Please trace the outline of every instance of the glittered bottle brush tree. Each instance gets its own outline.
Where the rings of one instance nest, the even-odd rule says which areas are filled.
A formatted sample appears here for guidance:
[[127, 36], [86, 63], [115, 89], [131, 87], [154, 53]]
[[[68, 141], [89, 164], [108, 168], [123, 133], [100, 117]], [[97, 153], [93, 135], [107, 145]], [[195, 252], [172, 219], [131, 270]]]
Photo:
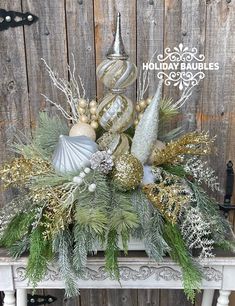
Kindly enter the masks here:
[[[136, 80], [137, 68], [128, 59], [121, 36], [121, 21], [118, 13], [116, 24], [116, 30], [113, 43], [107, 54], [107, 58], [97, 67], [97, 75], [110, 91], [99, 102], [87, 99], [81, 77], [76, 74], [75, 65], [69, 66], [70, 81], [62, 80], [46, 63], [46, 68], [55, 87], [63, 93], [68, 105], [68, 111], [46, 96], [46, 101], [54, 105], [63, 114], [50, 117], [44, 112], [40, 114], [39, 125], [34, 132], [34, 138], [25, 142], [25, 138], [19, 135], [18, 141], [11, 146], [19, 156], [5, 163], [0, 171], [2, 180], [6, 188], [13, 187], [19, 190], [18, 195], [0, 213], [0, 239], [1, 245], [8, 248], [13, 257], [18, 257], [28, 251], [29, 257], [27, 271], [27, 276], [34, 287], [45, 275], [48, 263], [53, 259], [57, 262], [59, 271], [66, 287], [66, 295], [71, 296], [78, 294], [78, 278], [84, 276], [88, 254], [95, 253], [101, 244], [105, 252], [105, 272], [113, 278], [119, 279], [118, 255], [121, 248], [128, 254], [128, 242], [132, 236], [143, 240], [147, 255], [159, 262], [168, 253], [182, 268], [182, 280], [187, 297], [193, 300], [203, 277], [200, 264], [200, 259], [212, 257], [215, 245], [233, 250], [234, 246], [230, 224], [220, 214], [216, 202], [207, 195], [203, 188], [204, 184], [213, 190], [219, 190], [215, 171], [209, 167], [203, 157], [213, 153], [214, 139], [207, 133], [196, 131], [184, 134], [179, 128], [166, 133], [164, 125], [167, 121], [179, 114], [181, 106], [189, 100], [191, 89], [187, 90], [178, 101], [162, 97], [162, 81], [160, 80], [152, 97], [145, 97], [147, 76], [143, 78], [137, 105], [124, 95], [124, 90]], [[192, 252], [195, 248], [199, 250], [199, 261], [192, 258]], [[96, 131], [99, 125], [103, 128], [100, 136]], [[129, 133], [129, 126], [134, 130], [134, 135]]]

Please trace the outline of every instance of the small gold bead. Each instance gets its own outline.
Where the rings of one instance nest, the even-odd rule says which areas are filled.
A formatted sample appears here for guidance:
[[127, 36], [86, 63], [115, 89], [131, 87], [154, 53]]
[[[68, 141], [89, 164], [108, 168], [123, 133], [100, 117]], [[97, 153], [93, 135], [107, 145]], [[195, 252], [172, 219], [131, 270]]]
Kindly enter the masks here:
[[79, 99], [79, 106], [82, 108], [86, 108], [87, 106], [87, 101], [86, 100], [82, 98], [83, 99]]
[[152, 97], [148, 97], [150, 98], [147, 98], [146, 103], [147, 101], [147, 105], [149, 105], [151, 103], [152, 99]]
[[145, 100], [141, 100], [139, 103], [139, 105], [142, 111], [143, 110], [146, 108], [147, 104]]
[[134, 126], [137, 126], [139, 122], [137, 118], [134, 122]]
[[97, 129], [98, 127], [98, 122], [96, 121], [92, 121], [90, 124], [92, 128]]
[[98, 119], [97, 115], [91, 115], [91, 119], [95, 121]]
[[90, 109], [90, 113], [93, 115], [95, 115], [97, 111], [97, 108], [95, 107], [91, 107]]
[[89, 106], [90, 108], [95, 107], [97, 106], [97, 102], [94, 100], [92, 100], [89, 104]]
[[88, 122], [88, 117], [86, 115], [82, 115], [80, 119], [81, 122], [86, 123]]
[[84, 108], [80, 107], [78, 109], [79, 114], [85, 114], [86, 110]]
[[138, 115], [138, 118], [140, 121], [143, 116], [143, 114], [142, 113]]
[[140, 105], [138, 103], [136, 106], [136, 111], [139, 112], [140, 112], [141, 108], [140, 110]]

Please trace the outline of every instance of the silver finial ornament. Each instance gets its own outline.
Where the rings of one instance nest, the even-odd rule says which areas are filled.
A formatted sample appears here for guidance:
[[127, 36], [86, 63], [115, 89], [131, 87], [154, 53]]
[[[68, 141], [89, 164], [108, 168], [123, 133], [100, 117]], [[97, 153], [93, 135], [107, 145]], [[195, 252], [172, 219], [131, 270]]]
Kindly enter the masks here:
[[121, 16], [120, 12], [117, 13], [116, 22], [116, 28], [114, 36], [114, 39], [112, 44], [106, 55], [107, 58], [110, 59], [116, 59], [125, 60], [128, 58], [128, 54], [126, 53], [122, 38], [121, 33]]

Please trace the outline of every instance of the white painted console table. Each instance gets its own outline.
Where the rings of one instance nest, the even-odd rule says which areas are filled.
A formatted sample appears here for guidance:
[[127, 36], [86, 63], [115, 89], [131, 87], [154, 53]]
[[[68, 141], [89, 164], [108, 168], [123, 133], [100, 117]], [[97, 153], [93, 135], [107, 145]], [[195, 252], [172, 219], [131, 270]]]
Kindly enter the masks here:
[[[182, 277], [179, 267], [170, 258], [165, 258], [161, 263], [157, 263], [147, 258], [143, 252], [135, 252], [127, 257], [120, 257], [119, 262], [121, 275], [120, 283], [109, 278], [104, 268], [104, 258], [97, 256], [89, 258], [84, 279], [78, 279], [78, 288], [101, 289], [108, 288], [159, 289], [163, 288], [168, 289], [182, 289]], [[235, 290], [235, 257], [225, 257], [218, 256], [208, 261], [204, 268], [204, 277], [201, 288], [204, 289], [203, 300], [201, 306], [211, 306], [215, 289], [220, 289], [220, 295], [217, 302], [217, 306], [229, 306], [229, 296], [232, 290]], [[7, 255], [5, 250], [0, 249], [0, 291], [4, 291], [5, 295], [4, 302], [4, 306], [27, 306], [27, 297], [26, 290], [31, 288], [25, 275], [25, 270], [27, 257], [23, 257], [17, 260], [13, 260]], [[49, 268], [43, 281], [38, 284], [37, 288], [52, 288], [56, 289], [65, 288], [56, 267], [52, 265]]]

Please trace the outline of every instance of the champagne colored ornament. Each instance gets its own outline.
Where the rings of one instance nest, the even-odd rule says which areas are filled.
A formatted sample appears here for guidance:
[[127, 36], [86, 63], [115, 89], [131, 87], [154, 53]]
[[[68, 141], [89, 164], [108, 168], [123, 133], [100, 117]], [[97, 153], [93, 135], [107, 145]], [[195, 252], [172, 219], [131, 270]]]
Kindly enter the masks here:
[[113, 132], [121, 132], [127, 129], [131, 124], [133, 120], [134, 114], [134, 107], [132, 101], [125, 96], [125, 95], [109, 93], [110, 94], [106, 95], [98, 107], [97, 112], [99, 120], [100, 125], [106, 130]]
[[100, 80], [105, 84], [105, 86], [111, 89], [118, 89], [116, 90], [124, 89], [130, 85], [136, 80], [137, 76], [137, 69], [134, 63], [127, 60], [128, 58], [122, 39], [121, 32], [121, 14], [118, 12], [116, 22], [116, 29], [114, 39], [112, 44], [106, 56], [108, 59], [103, 61], [97, 68], [97, 75]]
[[[146, 163], [152, 151], [155, 142], [156, 142], [158, 134], [159, 111], [161, 95], [161, 92], [163, 80], [160, 80], [157, 90], [150, 104], [146, 109], [138, 125], [137, 126], [133, 140], [131, 149], [131, 153], [139, 159], [143, 164]], [[143, 143], [144, 140], [144, 145]]]
[[137, 69], [135, 65], [127, 61], [128, 56], [124, 47], [121, 35], [120, 13], [118, 13], [116, 23], [116, 29], [113, 42], [106, 56], [109, 58], [105, 60], [97, 67], [97, 75], [105, 85], [112, 91], [104, 97], [97, 109], [98, 120], [100, 124], [105, 130], [113, 132], [123, 132], [131, 125], [134, 115], [134, 107], [132, 101], [123, 94], [124, 89], [136, 80], [137, 74]]
[[94, 121], [93, 120], [90, 124], [90, 125], [93, 129], [97, 129], [98, 127], [98, 122]]
[[57, 147], [53, 156], [52, 163], [56, 171], [63, 174], [70, 173], [75, 173], [82, 170], [84, 168], [90, 166], [90, 159], [93, 154], [97, 151], [97, 144], [93, 141], [87, 137], [83, 136], [79, 136], [73, 137], [61, 135]]
[[97, 68], [97, 75], [99, 79], [103, 82], [105, 86], [111, 89], [124, 89], [130, 85], [136, 80], [137, 76], [137, 68], [134, 63], [129, 62], [131, 61], [123, 60], [118, 60], [114, 59], [114, 60], [107, 59], [102, 62], [101, 63]]
[[152, 165], [154, 162], [154, 158], [155, 154], [153, 152], [159, 151], [163, 150], [166, 146], [167, 145], [163, 142], [159, 140], [157, 140], [154, 145], [153, 148], [153, 149], [148, 160], [148, 164]]
[[130, 148], [128, 136], [124, 134], [120, 134], [107, 132], [108, 133], [104, 133], [103, 136], [100, 137], [97, 142], [99, 146], [100, 150], [110, 150], [114, 159], [123, 154], [128, 153]]
[[71, 129], [70, 128], [69, 136], [73, 137], [74, 136], [85, 136], [93, 140], [97, 139], [96, 138], [96, 134], [94, 128], [89, 125], [90, 124], [80, 122], [78, 123], [73, 125]]
[[118, 157], [115, 161], [114, 169], [112, 174], [112, 178], [115, 185], [118, 189], [123, 190], [129, 190], [134, 189], [141, 183], [143, 176], [143, 167], [140, 161], [134, 156], [130, 154], [126, 153]]

